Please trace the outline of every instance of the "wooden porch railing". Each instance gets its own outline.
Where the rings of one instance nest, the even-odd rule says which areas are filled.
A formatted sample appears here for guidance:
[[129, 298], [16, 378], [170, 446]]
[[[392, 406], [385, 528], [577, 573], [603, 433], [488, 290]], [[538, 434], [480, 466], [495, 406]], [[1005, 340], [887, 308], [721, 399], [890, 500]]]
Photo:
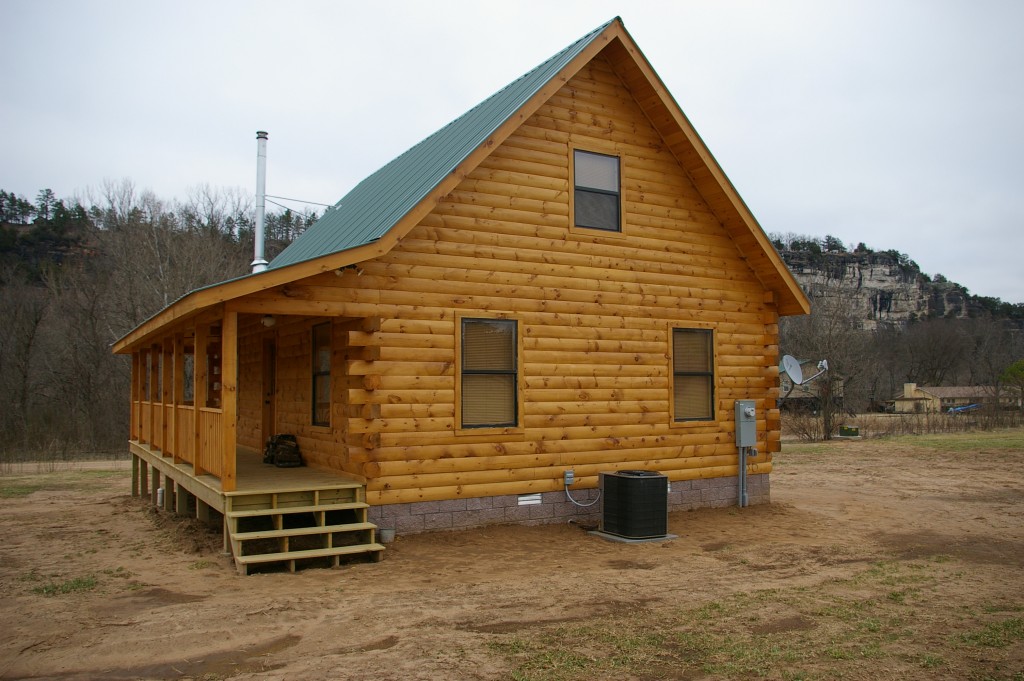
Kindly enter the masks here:
[[160, 450], [166, 454], [165, 450], [166, 444], [164, 440], [164, 433], [163, 424], [164, 410], [163, 405], [156, 403], [150, 405], [152, 420], [151, 446], [156, 449]]
[[183, 405], [177, 405], [175, 408], [177, 411], [175, 419], [177, 450], [175, 453], [177, 457], [187, 463], [194, 464], [195, 460], [194, 449], [195, 451], [194, 443], [195, 439], [194, 432], [194, 410], [191, 406]]
[[200, 408], [199, 413], [200, 422], [199, 427], [200, 450], [198, 463], [202, 470], [219, 477], [223, 477], [223, 412], [219, 409]]
[[[199, 447], [198, 460], [196, 452], [196, 410], [190, 405], [165, 405], [137, 402], [132, 405], [139, 410], [138, 431], [135, 435], [140, 442], [148, 444], [151, 448], [161, 450], [165, 456], [175, 456], [177, 460], [199, 467], [203, 473], [209, 473], [221, 478], [224, 468], [224, 416], [221, 409], [199, 408], [198, 441]], [[168, 426], [164, 430], [165, 419]]]
[[139, 405], [139, 441], [148, 444], [152, 444], [152, 418], [151, 420], [152, 404], [146, 401], [142, 401]]
[[[190, 463], [196, 475], [211, 474], [219, 478], [224, 491], [234, 491], [236, 487], [236, 461], [238, 313], [225, 304], [219, 317], [215, 310], [202, 315], [204, 319], [169, 333], [161, 339], [132, 351], [131, 412], [131, 437], [164, 457], [173, 457], [173, 463]], [[187, 399], [195, 404], [179, 404]], [[202, 407], [210, 403], [217, 407]]]

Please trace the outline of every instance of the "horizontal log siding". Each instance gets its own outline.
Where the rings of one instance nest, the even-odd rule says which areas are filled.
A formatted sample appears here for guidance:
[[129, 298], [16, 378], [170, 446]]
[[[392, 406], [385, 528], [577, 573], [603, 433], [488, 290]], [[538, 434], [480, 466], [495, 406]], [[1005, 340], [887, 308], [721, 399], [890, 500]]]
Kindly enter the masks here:
[[[350, 348], [348, 343], [349, 319], [310, 319], [282, 318], [275, 327], [277, 350], [276, 432], [296, 434], [304, 461], [311, 466], [362, 475], [361, 465], [350, 463], [345, 442], [347, 436], [349, 377], [346, 371], [346, 364], [350, 359]], [[311, 330], [314, 325], [326, 322], [332, 324], [332, 369], [331, 376], [332, 406], [330, 427], [312, 426], [312, 349]], [[252, 351], [257, 359], [249, 372], [256, 375], [246, 383], [254, 382], [257, 395], [262, 395], [261, 375], [262, 335]], [[262, 412], [253, 415], [258, 430]]]
[[[777, 313], [769, 295], [609, 65], [599, 58], [572, 80], [498, 148], [387, 255], [335, 274], [321, 275], [247, 298], [249, 306], [275, 306], [286, 300], [310, 313], [381, 317], [379, 332], [350, 332], [349, 341], [376, 351], [344, 362], [350, 377], [345, 397], [350, 414], [345, 435], [349, 462], [369, 479], [368, 496], [372, 503], [394, 503], [561, 490], [562, 469], [573, 467], [583, 486], [594, 486], [601, 470], [640, 468], [661, 470], [674, 480], [737, 475], [733, 415], [734, 399], [756, 399], [759, 407], [757, 474], [770, 472], [769, 450], [777, 449]], [[525, 404], [521, 432], [495, 434], [456, 432], [455, 316], [500, 312], [519, 320], [523, 347]], [[672, 324], [714, 324], [717, 350], [717, 422], [671, 425], [669, 335]], [[620, 154], [625, 209], [623, 235], [569, 231], [569, 145]]]

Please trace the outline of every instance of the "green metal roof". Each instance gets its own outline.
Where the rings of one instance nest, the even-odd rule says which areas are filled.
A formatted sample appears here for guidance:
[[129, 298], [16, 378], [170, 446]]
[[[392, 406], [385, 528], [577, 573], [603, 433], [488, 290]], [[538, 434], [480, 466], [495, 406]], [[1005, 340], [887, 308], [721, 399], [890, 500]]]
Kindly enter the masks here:
[[357, 185], [269, 264], [269, 269], [275, 269], [368, 244], [381, 238], [428, 195], [434, 188], [579, 54], [617, 18], [589, 33], [396, 158]]

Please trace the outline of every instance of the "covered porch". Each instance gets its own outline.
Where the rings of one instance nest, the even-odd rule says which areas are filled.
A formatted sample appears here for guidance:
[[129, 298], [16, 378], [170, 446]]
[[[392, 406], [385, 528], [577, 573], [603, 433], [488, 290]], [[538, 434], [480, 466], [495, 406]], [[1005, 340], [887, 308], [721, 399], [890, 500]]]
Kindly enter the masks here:
[[[367, 521], [365, 478], [344, 469], [347, 462], [345, 385], [343, 366], [346, 354], [331, 351], [332, 343], [318, 357], [317, 338], [345, 325], [345, 320], [241, 312], [224, 303], [178, 323], [162, 326], [157, 333], [128, 347], [132, 358], [130, 449], [133, 464], [132, 493], [162, 503], [164, 508], [212, 524], [222, 523], [225, 552], [231, 552], [241, 573], [258, 563], [286, 563], [290, 570], [306, 564], [337, 564], [341, 556], [362, 553], [379, 560], [384, 547], [376, 542], [376, 526]], [[309, 466], [281, 468], [263, 464], [261, 446], [271, 434], [286, 431], [298, 435]]]

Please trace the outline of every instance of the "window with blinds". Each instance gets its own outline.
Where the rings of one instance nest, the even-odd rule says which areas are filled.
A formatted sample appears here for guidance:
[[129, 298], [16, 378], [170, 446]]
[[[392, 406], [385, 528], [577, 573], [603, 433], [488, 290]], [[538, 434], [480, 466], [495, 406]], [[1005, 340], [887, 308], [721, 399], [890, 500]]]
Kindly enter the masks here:
[[517, 353], [516, 324], [515, 320], [469, 319], [462, 319], [461, 330], [461, 422], [463, 428], [496, 427], [513, 427], [517, 425]]
[[714, 369], [713, 332], [708, 329], [685, 329], [675, 328], [672, 337], [673, 387], [673, 412], [675, 421], [702, 420], [710, 420], [714, 418]]
[[330, 426], [330, 420], [331, 327], [330, 323], [324, 323], [312, 327], [312, 425], [319, 426]]
[[574, 150], [573, 164], [574, 180], [574, 222], [575, 226], [610, 231], [621, 231], [620, 208], [620, 172], [618, 157], [579, 150]]

